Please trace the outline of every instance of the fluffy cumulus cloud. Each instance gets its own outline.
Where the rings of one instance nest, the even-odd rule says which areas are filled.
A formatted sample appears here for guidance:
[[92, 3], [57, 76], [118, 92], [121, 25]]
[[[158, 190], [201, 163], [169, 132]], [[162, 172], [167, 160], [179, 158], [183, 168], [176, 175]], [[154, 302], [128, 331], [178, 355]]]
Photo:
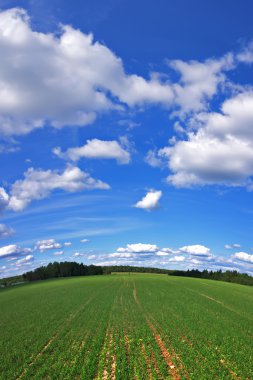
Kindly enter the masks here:
[[170, 66], [181, 74], [181, 77], [178, 83], [174, 84], [173, 87], [175, 94], [175, 103], [180, 106], [180, 113], [186, 113], [190, 111], [199, 111], [205, 108], [207, 101], [211, 99], [216, 93], [219, 85], [225, 82], [225, 78], [224, 72], [233, 68], [234, 64], [234, 58], [232, 54], [229, 54], [217, 60], [209, 59], [204, 62], [193, 61], [187, 62], [180, 60], [174, 60], [169, 62]]
[[62, 248], [62, 244], [59, 243], [54, 240], [56, 239], [47, 239], [43, 240], [37, 241], [35, 248], [36, 249], [41, 251], [42, 252], [49, 250]]
[[4, 190], [2, 196], [4, 206], [15, 211], [20, 211], [27, 207], [32, 200], [39, 200], [48, 197], [53, 190], [60, 189], [69, 192], [75, 192], [83, 190], [100, 189], [109, 189], [109, 185], [99, 180], [92, 178], [89, 174], [74, 166], [68, 166], [65, 170], [61, 172], [50, 170], [45, 171], [40, 169], [37, 170], [32, 168], [28, 169], [24, 174], [24, 180], [18, 180], [12, 185], [9, 196]]
[[15, 8], [0, 13], [0, 48], [2, 52], [0, 66], [0, 96], [2, 100], [0, 107], [0, 129], [2, 134], [7, 135], [27, 133], [33, 129], [42, 127], [46, 121], [56, 128], [68, 125], [82, 126], [91, 123], [96, 117], [97, 113], [122, 108], [118, 105], [124, 103], [130, 106], [147, 103], [155, 103], [170, 104], [173, 98], [173, 91], [170, 85], [161, 83], [156, 77], [148, 80], [136, 75], [127, 75], [124, 70], [122, 61], [109, 49], [99, 42], [94, 42], [91, 34], [85, 34], [69, 26], [62, 26], [61, 33], [56, 35], [41, 33], [32, 30], [27, 13], [23, 10]]
[[93, 139], [87, 141], [82, 147], [70, 148], [64, 153], [62, 152], [60, 148], [54, 148], [53, 153], [62, 158], [69, 159], [73, 161], [77, 161], [82, 158], [95, 159], [114, 159], [120, 164], [128, 164], [130, 161], [130, 155], [128, 151], [123, 148], [121, 144], [116, 141], [105, 141], [97, 139]]
[[0, 248], [0, 258], [5, 258], [11, 256], [17, 256], [30, 253], [32, 252], [32, 249], [30, 248], [24, 248], [20, 247], [15, 244], [10, 244], [12, 245], [8, 245], [1, 247]]
[[0, 224], [0, 238], [8, 237], [14, 234], [14, 230], [13, 229], [8, 227], [4, 224]]
[[155, 254], [158, 256], [167, 256], [170, 254], [168, 252], [161, 250], [157, 251]]
[[84, 238], [79, 241], [82, 243], [87, 243], [90, 241], [86, 238]]
[[169, 262], [180, 263], [180, 262], [184, 262], [186, 260], [185, 256], [179, 255], [178, 256], [174, 256], [169, 259]]
[[139, 201], [134, 205], [134, 207], [146, 210], [147, 211], [152, 211], [158, 208], [159, 208], [159, 201], [162, 196], [162, 191], [151, 190]]
[[134, 244], [127, 244], [127, 246], [125, 247], [121, 247], [117, 249], [117, 252], [122, 253], [128, 252], [129, 253], [151, 253], [155, 252], [159, 249], [157, 245], [153, 244], [136, 243]]
[[194, 245], [184, 246], [179, 249], [182, 252], [187, 253], [192, 255], [201, 256], [209, 256], [211, 255], [210, 250], [210, 248], [206, 247], [207, 246], [196, 244], [198, 245]]
[[[174, 60], [168, 62], [168, 69], [176, 71], [179, 75], [179, 79], [176, 83], [172, 83], [163, 76], [155, 73], [151, 74], [149, 80], [134, 74], [126, 74], [122, 60], [103, 44], [94, 41], [92, 34], [86, 34], [69, 26], [61, 26], [61, 31], [55, 34], [48, 34], [32, 30], [29, 18], [25, 10], [14, 8], [0, 13], [0, 48], [2, 53], [0, 64], [0, 96], [2, 100], [0, 106], [0, 132], [4, 135], [15, 135], [27, 133], [34, 129], [43, 127], [46, 122], [53, 127], [58, 128], [65, 126], [83, 126], [94, 121], [98, 113], [114, 110], [121, 110], [126, 106], [131, 107], [149, 104], [160, 104], [169, 107], [176, 107], [179, 111], [178, 115], [183, 115], [189, 112], [205, 109], [207, 100], [217, 93], [217, 88], [226, 82], [225, 72], [233, 68], [234, 58], [231, 53], [217, 60], [213, 59], [202, 62]], [[240, 57], [241, 61], [250, 60], [249, 51]]]
[[252, 264], [253, 264], [253, 254], [249, 254], [245, 252], [236, 252], [232, 257], [232, 258], [242, 261]]
[[177, 187], [190, 187], [196, 185], [212, 185], [217, 184], [231, 186], [245, 186], [251, 191], [253, 187], [251, 178], [253, 174], [253, 135], [252, 131], [253, 119], [253, 92], [248, 91], [237, 95], [223, 103], [220, 112], [204, 112], [194, 115], [191, 121], [192, 128], [187, 135], [187, 139], [178, 141], [172, 146], [163, 148], [158, 152], [159, 156], [168, 159], [168, 164], [169, 168], [172, 173], [168, 178], [168, 182]]

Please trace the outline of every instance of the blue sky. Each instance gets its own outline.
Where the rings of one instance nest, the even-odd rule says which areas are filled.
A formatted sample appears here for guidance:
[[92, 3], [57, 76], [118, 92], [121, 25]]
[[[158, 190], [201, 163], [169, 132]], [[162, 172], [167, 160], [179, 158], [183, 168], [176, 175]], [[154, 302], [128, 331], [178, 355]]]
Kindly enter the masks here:
[[252, 2], [226, 1], [142, 1], [122, 0], [101, 1], [0, 1], [0, 165], [1, 169], [0, 196], [0, 263], [1, 277], [22, 273], [54, 260], [74, 260], [88, 264], [124, 264], [153, 266], [174, 269], [233, 269], [253, 274], [253, 202], [253, 51]]

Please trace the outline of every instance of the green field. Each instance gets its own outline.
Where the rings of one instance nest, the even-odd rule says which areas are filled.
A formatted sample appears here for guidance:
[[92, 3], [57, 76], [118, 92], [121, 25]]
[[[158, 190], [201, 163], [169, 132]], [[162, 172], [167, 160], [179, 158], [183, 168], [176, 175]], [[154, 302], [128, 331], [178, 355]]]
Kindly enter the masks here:
[[128, 379], [253, 379], [253, 347], [252, 343], [253, 331], [253, 287], [208, 280], [144, 274], [117, 274], [109, 276], [83, 277], [52, 280], [34, 283], [0, 291], [1, 353], [0, 369], [1, 379], [117, 379], [121, 380]]

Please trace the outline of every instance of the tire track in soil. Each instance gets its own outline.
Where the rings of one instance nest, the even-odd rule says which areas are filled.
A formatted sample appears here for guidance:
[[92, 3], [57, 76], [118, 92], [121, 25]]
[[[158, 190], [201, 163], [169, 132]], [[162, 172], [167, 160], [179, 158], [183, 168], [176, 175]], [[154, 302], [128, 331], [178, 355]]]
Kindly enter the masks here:
[[[227, 371], [228, 371], [233, 379], [237, 380], [241, 380], [242, 379], [238, 376], [236, 374], [230, 367], [229, 363], [224, 359], [220, 359], [219, 361], [221, 364], [221, 365], [225, 367]], [[221, 355], [222, 355], [221, 351], [217, 348], [218, 353]], [[248, 380], [247, 378], [246, 380]]]
[[[97, 372], [95, 376], [94, 375], [94, 380], [98, 380], [100, 375], [99, 372], [99, 363], [102, 359], [101, 355], [103, 355], [104, 349], [104, 348], [107, 344], [107, 347], [105, 365], [104, 370], [103, 368], [102, 380], [116, 380], [116, 357], [115, 353], [111, 353], [111, 348], [113, 345], [113, 334], [111, 330], [111, 328], [109, 328], [113, 310], [117, 301], [120, 290], [123, 286], [123, 284], [121, 284], [116, 295], [115, 296], [108, 319], [108, 323], [103, 346], [102, 350], [100, 353], [100, 359], [98, 363]], [[111, 358], [110, 371], [108, 371], [108, 367]], [[120, 298], [120, 302], [122, 305], [122, 294]]]
[[111, 356], [111, 360], [112, 360], [111, 364], [110, 379], [112, 380], [116, 380], [116, 355], [113, 353]]
[[113, 335], [110, 331], [108, 339], [106, 355], [104, 369], [103, 368], [102, 380], [114, 380], [116, 379], [115, 375], [116, 371], [116, 359], [115, 354], [111, 352], [111, 351], [113, 344]]
[[[181, 380], [181, 377], [175, 364], [174, 365], [175, 356], [175, 352], [172, 354], [167, 350], [165, 345], [161, 337], [150, 320], [147, 315], [145, 315], [146, 321], [149, 327], [152, 332], [157, 344], [160, 349], [162, 355], [168, 367], [171, 376], [173, 380]], [[134, 281], [133, 296], [135, 301], [138, 306], [142, 309], [138, 298], [137, 293], [135, 282]]]
[[[150, 353], [151, 361], [155, 369], [157, 376], [159, 380], [163, 380], [163, 378], [158, 365], [157, 360], [155, 356], [153, 350], [152, 352], [152, 348], [150, 348], [149, 353]], [[150, 346], [148, 342], [147, 344], [148, 348]]]
[[129, 366], [130, 364], [130, 346], [128, 336], [126, 331], [126, 327], [124, 322], [123, 326], [124, 336], [124, 346], [126, 355], [126, 359]]
[[[109, 334], [107, 331], [107, 335], [105, 341], [106, 341], [107, 349], [106, 354], [105, 363], [102, 376], [102, 380], [107, 380], [108, 378], [109, 373], [108, 370], [110, 356], [111, 352], [112, 339], [112, 335], [111, 331]], [[98, 377], [95, 378], [98, 379]]]
[[147, 368], [147, 378], [150, 380], [154, 379], [153, 378], [152, 370], [150, 361], [147, 355], [144, 344], [142, 342], [141, 347], [141, 352], [145, 360], [145, 361]]
[[[193, 337], [192, 336], [191, 341], [186, 335], [182, 335], [182, 342], [186, 342], [199, 356], [199, 360], [197, 357], [196, 360], [198, 365], [201, 361], [206, 363], [206, 359], [196, 347], [197, 344], [198, 346], [198, 341]], [[241, 378], [237, 376], [235, 372], [230, 368], [229, 369], [230, 365], [226, 360], [217, 358], [220, 367], [224, 367], [229, 373], [232, 377], [233, 379], [237, 380], [241, 380]], [[211, 300], [220, 304], [226, 308], [230, 309], [224, 304], [220, 301], [217, 300], [202, 293], [201, 293], [194, 291], [193, 292], [203, 296]], [[208, 346], [210, 350], [213, 349], [213, 343], [209, 341], [207, 341]], [[179, 334], [180, 333], [179, 329], [175, 327]], [[177, 315], [173, 313], [174, 317], [177, 317]], [[154, 319], [151, 315], [150, 318], [154, 320], [155, 323]], [[216, 379], [220, 378], [214, 375]], [[217, 351], [221, 354], [220, 350]], [[183, 375], [187, 378], [185, 374]], [[166, 338], [165, 336], [165, 340], [166, 342]], [[245, 380], [249, 380], [251, 379], [247, 379]], [[231, 311], [233, 311], [232, 308]]]

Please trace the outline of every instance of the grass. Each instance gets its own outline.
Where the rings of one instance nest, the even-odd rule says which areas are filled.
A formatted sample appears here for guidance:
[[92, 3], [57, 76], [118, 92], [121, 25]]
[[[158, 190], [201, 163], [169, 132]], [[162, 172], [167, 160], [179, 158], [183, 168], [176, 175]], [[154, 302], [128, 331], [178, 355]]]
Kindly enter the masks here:
[[253, 325], [253, 288], [234, 284], [200, 279], [141, 274], [116, 274], [112, 276], [102, 276], [61, 279], [40, 282], [0, 291], [0, 321], [1, 345], [0, 378], [5, 380], [14, 379], [94, 379], [98, 380], [113, 379], [125, 380], [130, 379], [242, 379], [253, 379], [252, 365], [253, 353], [252, 347]]

